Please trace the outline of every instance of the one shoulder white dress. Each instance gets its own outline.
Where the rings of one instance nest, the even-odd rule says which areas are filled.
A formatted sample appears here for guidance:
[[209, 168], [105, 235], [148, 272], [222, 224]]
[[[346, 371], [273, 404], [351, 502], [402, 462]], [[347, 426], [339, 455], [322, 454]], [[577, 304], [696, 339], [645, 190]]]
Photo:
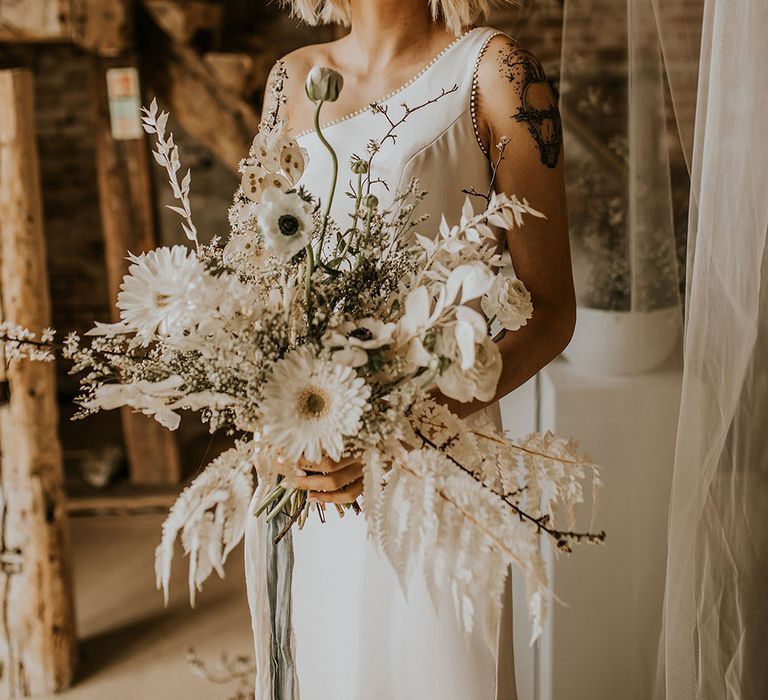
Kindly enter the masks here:
[[[405, 596], [393, 571], [366, 537], [364, 515], [339, 518], [331, 510], [325, 524], [314, 518], [294, 536], [293, 617], [296, 645], [296, 662], [302, 700], [514, 700], [513, 653], [506, 634], [500, 634], [500, 649], [490, 649], [480, 636], [466, 635], [459, 627], [449, 598], [435, 610], [422, 581], [415, 577]], [[373, 190], [384, 207], [414, 176], [429, 194], [418, 210], [431, 218], [419, 230], [426, 235], [436, 231], [442, 215], [457, 223], [465, 197], [461, 190], [471, 188], [484, 193], [490, 185], [490, 163], [477, 135], [475, 107], [477, 68], [488, 43], [498, 32], [490, 28], [475, 28], [461, 35], [406, 85], [377, 102], [389, 106], [389, 116], [398, 119], [404, 103], [413, 108], [446, 92], [438, 101], [411, 114], [397, 132], [397, 140], [384, 142], [374, 160], [372, 177], [387, 182], [388, 188], [374, 184]], [[369, 139], [380, 140], [390, 127], [385, 117], [367, 108], [326, 125], [322, 131], [337, 151], [342, 174], [353, 154], [364, 156]], [[309, 152], [309, 164], [300, 184], [322, 199], [327, 196], [331, 159], [313, 131], [297, 135], [300, 145]], [[336, 196], [332, 216], [343, 226], [349, 219], [349, 197]]]

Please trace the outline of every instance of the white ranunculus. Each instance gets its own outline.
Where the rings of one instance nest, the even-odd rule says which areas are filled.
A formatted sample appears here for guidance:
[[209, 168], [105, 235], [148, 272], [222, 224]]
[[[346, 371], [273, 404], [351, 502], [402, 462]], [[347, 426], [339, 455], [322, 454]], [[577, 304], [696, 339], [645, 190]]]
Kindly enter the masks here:
[[336, 101], [343, 87], [343, 77], [339, 72], [327, 67], [321, 66], [315, 66], [307, 73], [306, 84], [306, 91], [308, 98], [314, 102], [331, 102]]
[[495, 316], [503, 328], [514, 331], [526, 325], [527, 320], [531, 318], [533, 310], [530, 294], [521, 280], [498, 274], [491, 288], [481, 300], [481, 307], [484, 313], [490, 318]]
[[[495, 395], [502, 367], [502, 359], [497, 346], [487, 334], [484, 325], [480, 326], [472, 314], [457, 313], [458, 320], [455, 324], [442, 330], [437, 339], [436, 351], [446, 364], [437, 378], [437, 386], [443, 394], [462, 402], [467, 402], [476, 399], [489, 402]], [[461, 309], [480, 316], [467, 307], [458, 307], [457, 312]]]
[[262, 194], [257, 217], [266, 249], [280, 259], [288, 260], [294, 256], [308, 244], [312, 228], [312, 205], [293, 192], [286, 193], [274, 188], [266, 188]]

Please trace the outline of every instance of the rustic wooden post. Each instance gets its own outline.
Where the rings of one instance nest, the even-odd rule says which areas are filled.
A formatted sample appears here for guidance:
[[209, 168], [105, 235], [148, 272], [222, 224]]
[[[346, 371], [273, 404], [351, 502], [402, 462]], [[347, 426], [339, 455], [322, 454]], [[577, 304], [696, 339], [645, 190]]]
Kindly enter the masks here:
[[[156, 246], [154, 204], [147, 142], [138, 120], [138, 78], [135, 59], [124, 60], [93, 57], [93, 79], [95, 116], [96, 162], [109, 291], [112, 302], [116, 299], [122, 279], [128, 268], [126, 251], [137, 254]], [[174, 484], [179, 482], [181, 473], [179, 456], [174, 436], [150, 418], [125, 408], [121, 413], [124, 437], [132, 482], [139, 484]], [[112, 81], [113, 92], [112, 115], [110, 111], [107, 79]]]
[[[56, 692], [70, 686], [76, 652], [75, 631], [69, 568], [69, 547], [63, 488], [62, 454], [57, 433], [58, 415], [53, 364], [13, 360], [7, 370], [8, 399], [0, 407], [0, 697], [11, 698]], [[0, 299], [3, 318], [37, 331], [50, 324], [50, 305], [44, 245], [38, 159], [34, 137], [33, 78], [27, 70], [0, 70]], [[0, 366], [5, 375], [5, 361]]]
[[[249, 103], [220, 80], [214, 68], [192, 47], [174, 39], [174, 35], [183, 36], [170, 25], [167, 14], [159, 13], [159, 6], [176, 9], [180, 13], [188, 13], [184, 0], [154, 0], [143, 4], [156, 24], [153, 32], [149, 22], [142, 33], [141, 57], [147, 67], [146, 74], [153, 91], [186, 133], [210, 151], [219, 161], [236, 173], [240, 159], [246, 155], [259, 126], [260, 118], [258, 112]], [[264, 64], [263, 57], [258, 60]]]
[[103, 55], [117, 55], [128, 48], [132, 37], [134, 9], [134, 0], [0, 0], [0, 42], [32, 42], [73, 41], [84, 49]]

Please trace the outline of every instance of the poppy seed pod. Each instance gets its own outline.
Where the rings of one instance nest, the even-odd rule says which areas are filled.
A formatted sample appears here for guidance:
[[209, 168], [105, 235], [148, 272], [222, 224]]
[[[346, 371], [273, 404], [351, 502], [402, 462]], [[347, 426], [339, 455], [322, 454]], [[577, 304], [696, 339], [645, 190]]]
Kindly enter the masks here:
[[314, 102], [332, 102], [337, 100], [343, 86], [343, 77], [339, 72], [327, 67], [319, 66], [314, 66], [307, 75], [306, 84], [306, 92], [310, 100]]

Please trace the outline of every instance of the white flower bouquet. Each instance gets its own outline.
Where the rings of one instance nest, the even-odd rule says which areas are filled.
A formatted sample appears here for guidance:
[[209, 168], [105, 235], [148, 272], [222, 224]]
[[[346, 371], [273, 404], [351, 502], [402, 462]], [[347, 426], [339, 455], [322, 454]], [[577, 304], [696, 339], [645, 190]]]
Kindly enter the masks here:
[[[183, 491], [165, 523], [156, 561], [158, 584], [167, 591], [174, 543], [179, 535], [189, 559], [191, 597], [213, 570], [221, 574], [228, 555], [242, 538], [248, 517], [278, 522], [275, 544], [312, 516], [325, 518], [325, 511], [278, 474], [279, 463], [357, 457], [364, 463], [363, 508], [369, 532], [405, 582], [416, 569], [422, 571], [435, 598], [448, 589], [467, 629], [479, 622], [492, 638], [508, 567], [516, 563], [526, 576], [536, 637], [549, 597], [541, 537], [549, 537], [559, 551], [569, 552], [576, 541], [601, 542], [605, 534], [579, 533], [555, 525], [555, 509], [570, 513], [583, 500], [582, 483], [588, 470], [598, 485], [597, 470], [575, 445], [547, 433], [510, 441], [486, 418], [464, 423], [435, 400], [434, 389], [461, 402], [493, 399], [501, 369], [501, 355], [489, 332], [493, 319], [511, 332], [521, 327], [532, 314], [531, 299], [522, 282], [502, 276], [496, 231], [522, 226], [525, 216], [542, 216], [524, 201], [489, 191], [478, 213], [467, 198], [459, 223], [442, 222], [434, 239], [421, 235], [414, 208], [425, 195], [414, 182], [384, 211], [371, 192], [371, 169], [378, 145], [351, 163], [353, 210], [349, 222], [330, 219], [338, 171], [335, 152], [317, 128], [335, 163], [324, 202], [300, 188], [307, 156], [274, 115], [267, 118], [241, 168], [242, 182], [229, 213], [230, 239], [201, 244], [189, 210], [190, 172], [179, 181], [179, 152], [166, 128], [167, 116], [153, 103], [143, 116], [144, 129], [156, 138], [155, 160], [167, 170], [183, 228], [193, 247], [163, 247], [133, 257], [117, 300], [122, 320], [115, 324], [96, 324], [87, 343], [72, 333], [61, 347], [82, 377], [79, 415], [130, 405], [172, 430], [179, 425], [181, 409], [198, 410], [212, 431], [223, 429], [233, 435], [234, 447], [220, 455]], [[39, 340], [24, 329], [4, 323], [1, 334], [9, 357], [49, 358], [54, 346], [50, 330]], [[340, 75], [315, 72], [307, 89], [318, 110], [341, 89]], [[338, 511], [361, 509], [356, 502]]]

